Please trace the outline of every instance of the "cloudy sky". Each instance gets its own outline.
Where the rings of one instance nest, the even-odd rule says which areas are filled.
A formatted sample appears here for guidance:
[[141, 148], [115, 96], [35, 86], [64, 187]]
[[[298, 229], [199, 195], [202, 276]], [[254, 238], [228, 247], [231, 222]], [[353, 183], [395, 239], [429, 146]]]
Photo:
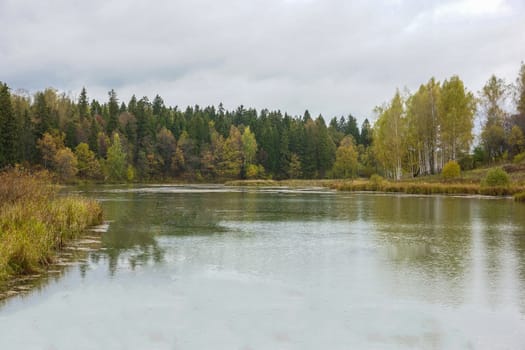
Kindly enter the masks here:
[[352, 113], [360, 120], [373, 116], [372, 109], [390, 98], [397, 87], [414, 90], [433, 75], [441, 81], [457, 73], [471, 90], [477, 91], [492, 73], [514, 82], [521, 61], [525, 59], [525, 1], [521, 0], [360, 0], [195, 0], [189, 1], [171, 0], [141, 1], [119, 0], [48, 0], [0, 0], [0, 78], [14, 90], [21, 88], [31, 91], [51, 86], [76, 96], [84, 85], [90, 96], [106, 101], [108, 89], [114, 88], [122, 100], [127, 102], [132, 94], [153, 97], [158, 92], [169, 105], [217, 105], [221, 100], [228, 109], [239, 105], [282, 110], [296, 115], [308, 109], [315, 115], [322, 113], [326, 118]]

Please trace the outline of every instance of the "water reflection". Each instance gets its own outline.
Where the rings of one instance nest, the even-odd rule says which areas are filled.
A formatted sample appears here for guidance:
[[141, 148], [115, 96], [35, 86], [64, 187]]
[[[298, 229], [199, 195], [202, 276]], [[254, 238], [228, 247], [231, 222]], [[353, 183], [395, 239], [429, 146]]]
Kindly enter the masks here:
[[[77, 324], [90, 328], [90, 338], [77, 331], [75, 335], [93, 348], [105, 348], [114, 337], [113, 328], [119, 336], [116, 342], [126, 348], [223, 348], [378, 348], [522, 348], [525, 341], [525, 206], [511, 201], [469, 198], [357, 194], [282, 190], [228, 189], [220, 186], [191, 188], [146, 186], [129, 188], [83, 189], [85, 193], [102, 201], [110, 228], [100, 236], [100, 248], [89, 253], [76, 272], [67, 274], [47, 291], [47, 298], [34, 297], [35, 309], [29, 308], [30, 301], [11, 302], [6, 309], [21, 311], [10, 315], [10, 322], [21, 325], [44, 307], [54, 310], [53, 321]], [[16, 344], [23, 348], [23, 336], [10, 341], [0, 337], [0, 347]], [[34, 339], [47, 335], [40, 328], [28, 330]], [[110, 310], [111, 322], [92, 315]], [[153, 339], [164, 339], [166, 346], [154, 346]], [[0, 330], [5, 322], [0, 308]], [[153, 338], [140, 337], [145, 334], [155, 334]]]
[[[183, 251], [181, 247], [171, 246], [162, 237], [190, 237], [224, 235], [214, 241], [226, 247], [228, 239], [236, 240], [262, 234], [272, 240], [283, 239], [282, 235], [293, 233], [290, 239], [297, 239], [297, 233], [307, 240], [321, 233], [332, 234], [335, 241], [341, 233], [344, 240], [352, 239], [372, 248], [391, 263], [382, 266], [382, 277], [397, 287], [393, 292], [403, 296], [427, 298], [454, 305], [476, 300], [485, 301], [492, 305], [513, 300], [523, 306], [524, 302], [523, 287], [525, 276], [523, 207], [507, 200], [482, 200], [475, 198], [348, 194], [242, 190], [229, 191], [201, 188], [194, 192], [180, 189], [147, 187], [140, 189], [87, 192], [103, 201], [106, 215], [111, 222], [109, 231], [103, 235], [102, 244], [105, 249], [91, 254], [90, 261], [97, 264], [106, 259], [110, 274], [114, 275], [121, 268], [134, 269], [138, 266], [164, 263], [165, 255], [170, 255], [169, 259], [191, 255], [193, 259], [210, 260], [221, 267], [229, 255], [241, 260], [236, 244], [231, 247], [236, 250], [219, 250], [215, 259], [210, 251]], [[304, 225], [309, 222], [328, 224], [312, 229]], [[299, 254], [311, 261], [317, 261], [303, 250]], [[253, 247], [247, 247], [245, 259], [250, 260]], [[289, 257], [291, 252], [282, 251], [280, 256]], [[84, 276], [88, 269], [85, 265], [80, 271]], [[242, 260], [238, 264], [250, 265]]]
[[515, 303], [519, 305], [521, 310], [525, 311], [524, 303], [525, 299], [524, 288], [524, 280], [525, 252], [523, 244], [525, 237], [525, 217], [523, 213], [523, 206], [518, 203], [510, 203], [506, 205], [481, 206], [477, 218], [480, 223], [480, 233], [477, 237], [479, 241], [476, 253], [479, 257], [479, 264], [485, 273], [484, 280], [489, 287], [483, 289], [485, 293], [484, 298], [491, 304], [497, 305], [502, 304]]

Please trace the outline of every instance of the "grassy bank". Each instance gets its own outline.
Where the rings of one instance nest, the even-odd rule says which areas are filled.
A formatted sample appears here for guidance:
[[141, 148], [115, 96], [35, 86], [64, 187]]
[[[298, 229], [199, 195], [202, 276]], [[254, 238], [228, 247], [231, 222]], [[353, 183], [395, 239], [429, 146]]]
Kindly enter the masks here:
[[13, 276], [37, 272], [52, 262], [56, 251], [69, 241], [77, 236], [88, 226], [100, 223], [102, 219], [102, 210], [96, 201], [82, 198], [77, 196], [58, 196], [58, 186], [52, 185], [50, 179], [45, 173], [36, 174], [29, 174], [19, 170], [12, 170], [0, 173], [0, 281], [5, 280]]
[[322, 179], [312, 179], [306, 180], [300, 179], [278, 180], [264, 179], [259, 180], [234, 180], [225, 182], [224, 185], [229, 186], [237, 186], [260, 187], [321, 187], [328, 187], [328, 185], [334, 182], [334, 180]]
[[521, 192], [525, 192], [525, 185], [513, 183], [507, 186], [485, 186], [478, 182], [460, 179], [456, 182], [447, 182], [441, 181], [436, 177], [428, 178], [426, 183], [423, 179], [397, 181], [390, 181], [380, 178], [374, 177], [370, 179], [342, 180], [285, 180], [281, 181], [269, 180], [247, 180], [231, 181], [226, 183], [226, 185], [235, 186], [272, 187], [286, 186], [289, 187], [325, 187], [336, 190], [345, 191], [393, 192], [411, 194], [423, 194], [427, 195], [436, 194], [462, 195], [510, 196]]
[[500, 196], [509, 196], [525, 190], [525, 187], [516, 185], [502, 186], [484, 186], [480, 184], [472, 183], [462, 183], [412, 182], [404, 181], [400, 182], [360, 180], [354, 181], [335, 181], [326, 187], [342, 191], [367, 191], [394, 192], [412, 194], [423, 194], [427, 195], [434, 194], [463, 195], [477, 195]]

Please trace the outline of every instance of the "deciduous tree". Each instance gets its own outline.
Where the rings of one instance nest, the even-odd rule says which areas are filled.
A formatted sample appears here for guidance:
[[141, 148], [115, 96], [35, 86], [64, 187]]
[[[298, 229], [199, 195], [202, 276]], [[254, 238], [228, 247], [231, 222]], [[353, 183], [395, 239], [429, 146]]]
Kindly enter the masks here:
[[484, 148], [488, 156], [493, 160], [500, 157], [507, 147], [507, 139], [505, 131], [505, 124], [508, 116], [504, 109], [505, 100], [508, 94], [506, 85], [503, 79], [497, 77], [492, 75], [480, 92], [480, 103], [485, 120], [481, 136]]
[[61, 149], [56, 153], [54, 161], [55, 166], [55, 170], [58, 175], [62, 181], [69, 181], [77, 174], [78, 170], [77, 166], [78, 164], [77, 159], [75, 155], [70, 148], [65, 147]]
[[382, 107], [376, 109], [379, 114], [378, 119], [374, 127], [374, 150], [376, 157], [381, 164], [387, 176], [397, 180], [401, 179], [403, 171], [403, 160], [407, 151], [404, 143], [407, 132], [405, 120], [404, 102], [398, 90], [388, 106]]
[[449, 79], [444, 81], [441, 91], [441, 96], [439, 106], [440, 132], [440, 138], [443, 157], [442, 162], [446, 162], [450, 160], [455, 160], [462, 154], [467, 153], [473, 140], [473, 120], [476, 109], [476, 102], [473, 94], [466, 89], [461, 79], [457, 76], [454, 76]]
[[353, 178], [357, 175], [358, 165], [358, 153], [352, 136], [346, 136], [342, 141], [336, 152], [336, 158], [335, 162], [333, 166], [333, 176], [336, 178]]
[[117, 181], [122, 181], [126, 180], [127, 176], [127, 168], [126, 153], [125, 153], [121, 143], [119, 134], [114, 132], [112, 143], [107, 152], [106, 171], [107, 175], [110, 180]]

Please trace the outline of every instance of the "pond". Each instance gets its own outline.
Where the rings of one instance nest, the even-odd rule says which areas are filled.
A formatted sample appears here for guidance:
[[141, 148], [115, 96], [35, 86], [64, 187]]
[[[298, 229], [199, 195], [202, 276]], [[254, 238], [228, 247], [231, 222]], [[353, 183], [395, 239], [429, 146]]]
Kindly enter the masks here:
[[374, 194], [334, 192], [322, 189], [251, 188], [230, 188], [222, 186], [100, 186], [74, 189], [101, 201], [109, 225], [106, 232], [96, 233], [100, 242], [87, 255], [56, 278], [28, 294], [7, 299], [0, 307], [0, 349], [395, 349], [525, 349], [525, 206], [508, 199]]

